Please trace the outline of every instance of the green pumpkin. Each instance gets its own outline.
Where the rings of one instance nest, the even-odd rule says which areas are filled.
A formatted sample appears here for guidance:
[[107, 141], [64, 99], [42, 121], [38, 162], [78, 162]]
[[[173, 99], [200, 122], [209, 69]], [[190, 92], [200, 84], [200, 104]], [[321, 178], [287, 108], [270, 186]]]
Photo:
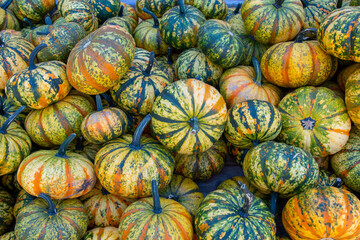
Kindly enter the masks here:
[[301, 0], [302, 3], [304, 8], [305, 14], [304, 29], [309, 28], [318, 28], [321, 23], [325, 17], [337, 8], [337, 4], [338, 0]]
[[87, 230], [89, 220], [83, 204], [77, 199], [52, 200], [45, 194], [41, 193], [38, 198], [34, 200], [21, 210], [18, 215], [15, 227], [16, 240], [34, 240], [41, 239], [48, 240], [57, 239], [80, 240]]
[[135, 11], [135, 10], [131, 5], [121, 2], [121, 7], [118, 16], [119, 17], [123, 19], [129, 23], [131, 27], [131, 28], [132, 33], [135, 29], [138, 23], [138, 16]]
[[42, 20], [45, 16], [48, 13], [52, 10], [53, 10], [56, 5], [56, 1], [54, 0], [46, 0], [48, 1], [42, 0], [14, 0], [14, 7], [13, 11], [16, 16], [19, 20], [24, 21], [24, 18], [27, 18], [33, 22], [38, 22]]
[[[5, 91], [0, 90], [0, 115], [5, 117], [8, 118], [17, 110], [19, 109], [19, 106], [16, 106], [13, 102], [9, 100], [4, 92]], [[22, 126], [24, 125], [25, 120], [27, 113], [29, 110], [27, 109], [25, 109], [13, 120], [17, 123]]]
[[47, 36], [54, 27], [49, 16], [46, 16], [44, 20], [46, 24], [45, 25], [41, 25], [32, 30], [27, 34], [25, 38], [32, 43], [35, 47], [39, 45], [43, 39]]
[[0, 235], [1, 235], [7, 232], [7, 229], [10, 228], [10, 227], [13, 222], [14, 218], [13, 214], [13, 210], [14, 200], [10, 193], [7, 192], [7, 191], [0, 189]]
[[349, 75], [346, 80], [345, 87], [345, 103], [347, 111], [353, 123], [354, 123], [357, 128], [360, 128], [360, 111], [359, 113], [360, 100], [359, 95], [360, 97], [360, 87], [359, 82], [360, 70], [359, 65], [354, 67], [349, 70], [353, 70]]
[[36, 199], [36, 197], [28, 193], [23, 189], [18, 193], [15, 204], [13, 209], [14, 209], [13, 213], [15, 217], [16, 218], [21, 209], [22, 209], [30, 203], [35, 199]]
[[208, 19], [219, 19], [224, 20], [227, 14], [228, 10], [228, 8], [225, 0], [192, 0], [192, 6], [196, 7], [197, 8], [203, 13], [207, 20]]
[[104, 22], [108, 19], [117, 16], [120, 10], [121, 4], [122, 3], [118, 0], [102, 0], [100, 1], [94, 1], [94, 3], [93, 5], [95, 10], [96, 16], [99, 20], [100, 22]]

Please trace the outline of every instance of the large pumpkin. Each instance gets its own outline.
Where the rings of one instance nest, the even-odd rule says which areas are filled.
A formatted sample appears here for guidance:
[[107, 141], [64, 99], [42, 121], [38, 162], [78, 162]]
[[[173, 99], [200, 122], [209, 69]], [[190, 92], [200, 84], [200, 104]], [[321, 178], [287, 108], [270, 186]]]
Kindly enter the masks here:
[[151, 114], [152, 116], [151, 128], [157, 139], [169, 149], [180, 154], [191, 154], [203, 152], [210, 148], [221, 136], [224, 130], [227, 113], [226, 105], [224, 100], [220, 93], [213, 87], [201, 81], [194, 79], [183, 80], [177, 81], [168, 86], [164, 90], [155, 100]]
[[45, 16], [48, 13], [52, 10], [53, 10], [56, 5], [56, 1], [54, 0], [14, 0], [14, 7], [13, 11], [16, 16], [19, 20], [24, 21], [25, 17], [29, 19], [34, 22], [38, 22], [42, 20]]
[[0, 189], [0, 235], [4, 234], [12, 224], [14, 218], [13, 214], [13, 210], [14, 200], [10, 193], [7, 192], [7, 191]]
[[351, 119], [354, 124], [359, 128], [360, 128], [360, 110], [359, 112], [360, 104], [360, 88], [359, 84], [360, 80], [359, 78], [360, 74], [360, 70], [359, 65], [348, 77], [346, 81], [345, 90], [345, 100], [346, 108]]

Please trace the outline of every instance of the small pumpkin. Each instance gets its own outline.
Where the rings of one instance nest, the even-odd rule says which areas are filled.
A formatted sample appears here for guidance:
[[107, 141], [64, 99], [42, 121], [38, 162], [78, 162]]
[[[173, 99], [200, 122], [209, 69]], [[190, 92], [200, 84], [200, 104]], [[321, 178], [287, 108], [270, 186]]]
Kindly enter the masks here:
[[45, 25], [41, 25], [32, 30], [26, 35], [26, 39], [32, 43], [35, 47], [39, 45], [43, 39], [47, 36], [54, 27], [51, 20], [49, 16], [46, 16], [45, 19]]
[[178, 79], [176, 72], [175, 66], [175, 62], [174, 62], [178, 57], [178, 55], [173, 53], [173, 49], [172, 47], [168, 47], [167, 56], [159, 56], [156, 58], [157, 62], [157, 65], [162, 68], [163, 68], [164, 71], [167, 72], [170, 82], [177, 81]]
[[14, 7], [13, 11], [16, 16], [19, 20], [23, 21], [25, 17], [32, 21], [33, 22], [38, 22], [42, 20], [48, 12], [49, 13], [56, 5], [56, 1], [54, 0], [14, 0]]
[[12, 193], [18, 194], [22, 189], [22, 188], [18, 182], [17, 179], [17, 173], [15, 170], [15, 172], [1, 176], [0, 179], [0, 189], [2, 185], [7, 191], [8, 191]]
[[23, 189], [18, 193], [15, 204], [13, 209], [14, 209], [13, 213], [15, 217], [16, 218], [21, 209], [28, 205], [31, 202], [35, 199], [36, 199], [36, 197], [28, 193]]
[[135, 29], [136, 28], [132, 29], [132, 28], [129, 22], [123, 18], [119, 17], [112, 17], [114, 18], [110, 18], [105, 21], [102, 26], [111, 25], [116, 25], [122, 27], [127, 30], [130, 34], [133, 34], [133, 32]]
[[107, 227], [101, 227], [95, 228], [87, 232], [86, 233], [83, 238], [83, 240], [96, 240], [100, 239], [113, 240], [120, 240], [120, 237], [118, 232], [118, 228], [109, 226]]
[[11, 225], [14, 219], [13, 212], [14, 199], [13, 198], [11, 195], [11, 194], [4, 190], [0, 189], [0, 223], [1, 221], [0, 228], [0, 235], [1, 235], [7, 232], [8, 228], [10, 228]]

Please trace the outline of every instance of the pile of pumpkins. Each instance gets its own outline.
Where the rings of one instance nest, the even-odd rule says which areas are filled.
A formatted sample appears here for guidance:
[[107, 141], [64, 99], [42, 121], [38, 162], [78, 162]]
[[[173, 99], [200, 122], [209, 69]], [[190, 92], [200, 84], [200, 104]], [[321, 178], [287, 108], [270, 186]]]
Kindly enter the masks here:
[[[117, 0], [0, 0], [0, 240], [18, 239], [237, 239], [360, 239], [360, 202], [356, 195], [360, 190], [360, 66], [360, 0], [242, 0], [235, 9], [229, 9], [224, 0], [136, 0], [135, 8]], [[207, 180], [221, 172], [227, 155], [242, 167], [244, 174], [225, 181], [205, 197], [195, 182]], [[280, 220], [289, 236], [278, 236], [276, 219]], [[278, 196], [287, 203], [282, 210], [277, 205]]]

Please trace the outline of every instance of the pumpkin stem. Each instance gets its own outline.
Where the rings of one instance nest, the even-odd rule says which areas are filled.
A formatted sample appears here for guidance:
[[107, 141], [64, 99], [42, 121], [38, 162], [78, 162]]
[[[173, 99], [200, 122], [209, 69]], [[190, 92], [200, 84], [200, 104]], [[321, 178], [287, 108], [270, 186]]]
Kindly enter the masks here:
[[337, 178], [335, 182], [332, 186], [338, 188], [340, 188], [342, 184], [342, 179], [341, 178]]
[[52, 21], [49, 14], [47, 14], [44, 20], [46, 25], [52, 25]]
[[342, 0], [338, 0], [337, 3], [337, 8], [341, 8], [343, 4], [343, 1]]
[[84, 140], [83, 136], [80, 136], [77, 140], [75, 147], [75, 150], [78, 151], [82, 151], [84, 148], [83, 142]]
[[38, 32], [35, 34], [40, 35], [47, 35], [51, 32], [47, 29], [45, 31], [41, 32]]
[[315, 28], [309, 28], [302, 30], [297, 36], [295, 40], [295, 43], [302, 43], [304, 40], [305, 35], [309, 34], [314, 35], [318, 34], [317, 33], [317, 29]]
[[144, 7], [143, 8], [142, 10], [146, 13], [150, 15], [151, 15], [152, 19], [153, 17], [154, 23], [153, 28], [159, 28], [159, 22], [157, 16], [152, 12]]
[[48, 46], [45, 44], [41, 44], [36, 47], [35, 48], [31, 53], [29, 59], [29, 70], [32, 70], [36, 68], [35, 63], [35, 59], [38, 52], [44, 48]]
[[147, 67], [143, 73], [145, 76], [150, 76], [150, 73], [152, 69], [154, 63], [155, 57], [155, 56], [154, 52], [151, 52], [150, 55], [149, 63], [148, 63]]
[[241, 3], [238, 3], [234, 12], [235, 16], [237, 13], [238, 15], [243, 2], [239, 2]]
[[125, 6], [121, 5], [118, 15], [119, 17], [123, 17], [124, 7]]
[[152, 186], [152, 194], [153, 198], [154, 206], [153, 212], [156, 214], [158, 214], [162, 213], [162, 207], [161, 209], [160, 199], [159, 195], [158, 188], [156, 180], [152, 180], [151, 182]]
[[140, 142], [141, 136], [146, 126], [147, 126], [151, 119], [151, 114], [146, 115], [144, 118], [139, 124], [135, 130], [133, 137], [132, 143], [130, 144], [130, 148], [134, 149], [136, 150], [141, 149], [141, 144]]
[[194, 117], [192, 118], [188, 121], [188, 122], [190, 126], [193, 129], [190, 132], [191, 135], [195, 135], [199, 130], [200, 129], [199, 126], [199, 122], [198, 118]]
[[0, 6], [0, 8], [4, 9], [5, 10], [6, 10], [8, 6], [12, 3], [12, 0], [6, 0], [8, 1], [4, 1], [6, 2]]
[[310, 117], [309, 117], [307, 118], [306, 118], [302, 120], [300, 120], [302, 126], [304, 130], [313, 130], [314, 127], [316, 123], [317, 122]]
[[167, 62], [170, 66], [171, 65], [174, 63], [172, 56], [173, 52], [173, 48], [172, 47], [168, 47], [168, 48]]
[[100, 94], [97, 94], [96, 97], [96, 101], [97, 111], [102, 111], [103, 109], [103, 107]]
[[180, 14], [184, 14], [185, 12], [184, 0], [178, 0], [178, 4], [180, 9]]
[[57, 10], [58, 6], [58, 0], [56, 0], [56, 4], [54, 8], [49, 12], [49, 16], [53, 15]]
[[275, 0], [275, 3], [272, 5], [277, 9], [281, 8], [283, 3], [285, 0]]
[[110, 96], [106, 93], [102, 93], [101, 96], [108, 102], [110, 107], [114, 107], [118, 106], [116, 104]]
[[242, 208], [240, 212], [239, 213], [241, 217], [245, 218], [249, 216], [249, 210], [252, 205], [254, 200], [254, 196], [248, 189], [246, 185], [239, 181], [238, 182], [238, 183], [243, 194], [244, 194], [245, 200]]
[[258, 86], [262, 86], [262, 74], [259, 61], [258, 61], [256, 57], [252, 57], [252, 61], [255, 71], [255, 78], [253, 80]]
[[103, 187], [102, 186], [101, 191], [102, 195], [109, 195], [110, 193]]
[[301, 0], [302, 3], [304, 8], [308, 7], [309, 4], [307, 0]]
[[64, 158], [68, 158], [67, 154], [66, 156], [66, 151], [68, 147], [68, 146], [73, 140], [76, 136], [76, 135], [77, 134], [73, 133], [69, 135], [61, 145], [59, 148], [58, 152], [54, 155], [57, 157]]
[[271, 195], [270, 211], [275, 217], [277, 205], [278, 193], [279, 192], [272, 192]]
[[31, 30], [35, 29], [37, 27], [27, 18], [23, 18], [23, 22], [24, 21], [29, 24]]
[[53, 215], [57, 214], [57, 210], [54, 203], [51, 198], [47, 195], [43, 193], [39, 193], [41, 194], [38, 194], [38, 198], [39, 197], [45, 200], [49, 207], [47, 212], [49, 215]]
[[6, 134], [7, 133], [7, 129], [14, 120], [25, 108], [25, 106], [22, 106], [18, 109], [8, 118], [6, 120], [3, 124], [0, 129], [0, 133], [2, 134]]

